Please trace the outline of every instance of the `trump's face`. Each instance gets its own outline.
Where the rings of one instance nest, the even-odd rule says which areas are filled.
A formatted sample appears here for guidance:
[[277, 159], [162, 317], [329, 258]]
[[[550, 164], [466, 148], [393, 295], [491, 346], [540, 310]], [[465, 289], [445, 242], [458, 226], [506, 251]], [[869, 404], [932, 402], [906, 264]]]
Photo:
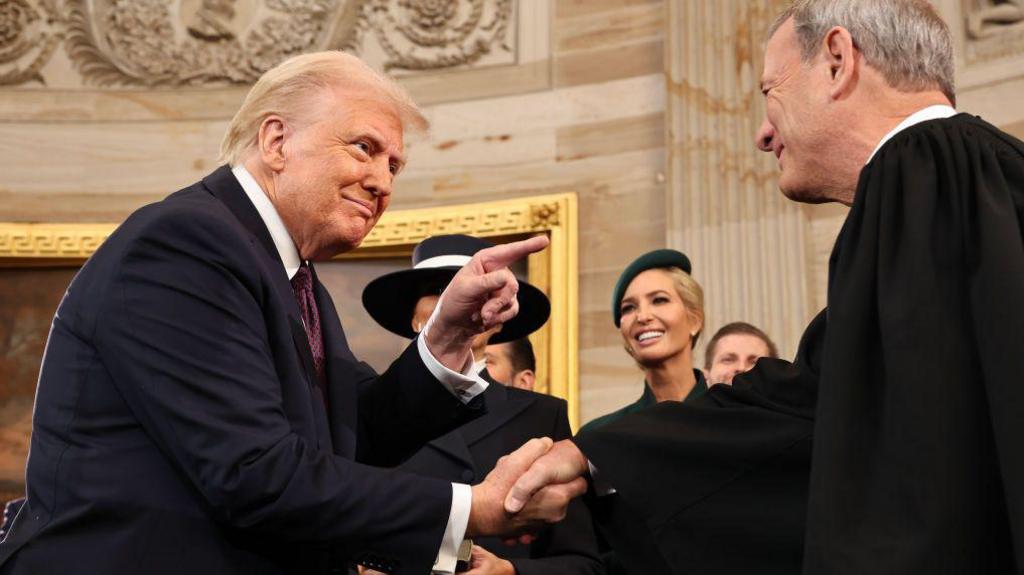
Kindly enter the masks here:
[[803, 63], [792, 20], [789, 20], [778, 29], [766, 46], [764, 69], [761, 86], [765, 99], [766, 116], [756, 135], [756, 143], [760, 150], [775, 154], [780, 172], [779, 186], [785, 195], [793, 200], [814, 203], [828, 200], [823, 195], [824, 190], [830, 187], [830, 159], [841, 152], [842, 143], [832, 136], [827, 116], [829, 99], [827, 86], [823, 84], [821, 65], [814, 62]]
[[310, 121], [284, 127], [281, 148], [281, 166], [275, 173], [273, 202], [300, 252], [302, 259], [322, 260], [357, 247], [371, 230], [390, 203], [393, 181], [404, 164], [403, 131], [399, 113], [391, 103], [380, 99], [336, 91], [327, 91], [309, 114]]

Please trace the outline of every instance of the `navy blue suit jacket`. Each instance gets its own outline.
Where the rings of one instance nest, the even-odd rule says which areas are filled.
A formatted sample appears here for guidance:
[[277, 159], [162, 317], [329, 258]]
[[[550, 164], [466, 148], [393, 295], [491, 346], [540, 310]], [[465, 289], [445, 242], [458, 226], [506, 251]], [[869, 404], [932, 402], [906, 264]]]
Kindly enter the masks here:
[[[434, 561], [451, 508], [450, 483], [374, 467], [397, 465], [425, 442], [482, 413], [482, 399], [465, 406], [430, 375], [413, 345], [380, 377], [351, 354], [329, 294], [315, 282], [326, 352], [330, 414], [313, 384], [311, 354], [290, 283], [265, 225], [228, 168], [221, 168], [203, 180], [133, 214], [95, 253], [73, 280], [55, 316], [41, 370], [27, 473], [27, 501], [0, 547], [0, 571], [7, 573], [322, 573], [340, 569], [352, 558], [398, 573], [426, 574]], [[357, 444], [364, 461], [355, 462]]]

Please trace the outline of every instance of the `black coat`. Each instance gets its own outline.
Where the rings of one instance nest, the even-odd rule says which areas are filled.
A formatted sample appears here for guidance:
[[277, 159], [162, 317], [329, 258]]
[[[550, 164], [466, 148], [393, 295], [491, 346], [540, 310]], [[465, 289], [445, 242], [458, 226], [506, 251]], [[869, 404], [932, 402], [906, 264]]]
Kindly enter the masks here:
[[[402, 465], [400, 469], [452, 481], [472, 484], [480, 482], [493, 468], [499, 458], [515, 450], [532, 438], [548, 436], [557, 441], [570, 437], [566, 401], [546, 395], [507, 387], [492, 381], [484, 394], [487, 406], [487, 414], [431, 442]], [[520, 575], [598, 574], [602, 571], [590, 514], [580, 500], [571, 502], [566, 520], [546, 528], [533, 544], [509, 546], [495, 538], [480, 538], [473, 542], [511, 561]]]
[[950, 118], [920, 123], [894, 135], [862, 170], [853, 205], [834, 248], [830, 262], [828, 330], [824, 347], [809, 500], [805, 573], [815, 575], [1024, 574], [1024, 278], [1024, 143], [975, 117], [960, 114]]
[[479, 413], [482, 400], [465, 407], [429, 374], [413, 345], [380, 377], [351, 354], [330, 296], [317, 281], [315, 286], [327, 358], [330, 414], [313, 384], [311, 355], [292, 288], [265, 225], [231, 172], [223, 167], [201, 181], [131, 215], [80, 270], [58, 308], [45, 352], [37, 394], [27, 475], [27, 501], [0, 547], [4, 573], [200, 573], [237, 574], [324, 573], [353, 556], [396, 572], [422, 574], [433, 564], [451, 507], [450, 483], [358, 464], [354, 460], [357, 444], [373, 442], [365, 463], [393, 466], [428, 441]]

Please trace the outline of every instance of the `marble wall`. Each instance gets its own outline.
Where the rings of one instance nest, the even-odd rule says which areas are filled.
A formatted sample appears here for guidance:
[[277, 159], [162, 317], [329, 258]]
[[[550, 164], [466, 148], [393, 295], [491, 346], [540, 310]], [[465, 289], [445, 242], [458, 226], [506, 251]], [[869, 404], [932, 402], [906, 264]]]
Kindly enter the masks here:
[[[428, 136], [409, 143], [411, 163], [396, 186], [394, 208], [422, 207], [574, 190], [580, 198], [580, 360], [581, 422], [636, 399], [642, 377], [623, 350], [610, 316], [610, 291], [620, 270], [640, 252], [671, 244], [689, 253], [707, 291], [709, 331], [730, 320], [746, 319], [766, 328], [789, 356], [805, 323], [825, 302], [825, 263], [844, 209], [798, 206], [785, 201], [775, 189], [774, 164], [753, 149], [753, 134], [763, 112], [757, 87], [764, 30], [783, 0], [467, 0], [459, 2], [407, 3], [383, 0], [301, 0], [304, 36], [290, 47], [349, 47], [397, 76], [423, 105], [434, 127]], [[259, 45], [280, 18], [279, 1], [175, 1], [177, 20], [147, 12], [151, 22], [166, 22], [167, 54], [194, 59], [194, 46], [215, 46], [221, 60], [193, 61], [191, 68], [154, 57], [163, 67], [148, 65], [126, 48], [146, 39], [108, 33], [117, 3], [64, 0], [79, 11], [54, 12], [50, 0], [8, 0], [8, 35], [0, 37], [0, 221], [117, 221], [136, 208], [196, 179], [213, 168], [223, 128], [243, 96], [248, 76], [264, 62], [252, 57], [242, 66], [228, 57], [236, 44]], [[1024, 134], [1024, 40], [1018, 0], [941, 0], [937, 3], [956, 33], [961, 109], [980, 114], [1017, 135]], [[416, 32], [446, 35], [448, 51], [410, 42]], [[409, 11], [416, 5], [436, 7], [440, 12]], [[489, 49], [473, 57], [471, 47], [480, 44]]]

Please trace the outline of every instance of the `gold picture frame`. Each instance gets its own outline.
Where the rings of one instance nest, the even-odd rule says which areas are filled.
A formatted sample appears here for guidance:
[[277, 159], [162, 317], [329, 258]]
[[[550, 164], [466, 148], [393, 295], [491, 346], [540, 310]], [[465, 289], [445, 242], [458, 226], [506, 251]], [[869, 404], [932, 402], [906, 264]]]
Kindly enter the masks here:
[[[379, 258], [409, 256], [417, 243], [433, 235], [459, 233], [503, 241], [539, 234], [548, 235], [551, 244], [546, 250], [530, 256], [527, 263], [528, 281], [547, 294], [551, 302], [551, 317], [544, 327], [530, 336], [537, 358], [537, 390], [565, 399], [568, 403], [570, 424], [576, 430], [579, 419], [578, 324], [578, 217], [576, 196], [573, 192], [496, 201], [417, 209], [397, 210], [386, 213], [359, 248], [343, 255], [339, 259]], [[0, 223], [0, 268], [71, 266], [81, 265], [117, 227], [116, 223]]]

